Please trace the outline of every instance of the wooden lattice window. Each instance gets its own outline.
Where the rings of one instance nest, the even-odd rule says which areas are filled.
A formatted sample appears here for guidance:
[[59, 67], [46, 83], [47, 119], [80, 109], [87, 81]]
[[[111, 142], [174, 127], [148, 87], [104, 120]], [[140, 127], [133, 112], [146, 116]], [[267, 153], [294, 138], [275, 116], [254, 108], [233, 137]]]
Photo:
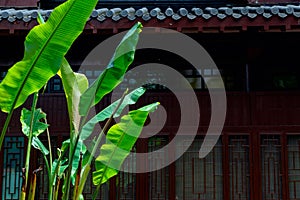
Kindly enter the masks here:
[[288, 137], [287, 147], [288, 155], [288, 177], [289, 195], [290, 199], [293, 200], [300, 199], [300, 136], [298, 135], [293, 135], [289, 136]]
[[[149, 199], [162, 200], [168, 200], [169, 198], [169, 173], [168, 166], [164, 168], [159, 170], [152, 171], [154, 172], [149, 173]], [[153, 138], [149, 138], [148, 145], [148, 152], [157, 151], [163, 151], [161, 148], [165, 146], [168, 142], [167, 138], [159, 137], [151, 137]], [[152, 164], [151, 168], [152, 167], [160, 166], [160, 163], [165, 162], [165, 158], [161, 158], [158, 154], [157, 157], [153, 157], [149, 158], [148, 164]], [[166, 152], [161, 152], [166, 155], [168, 153]]]
[[229, 165], [230, 187], [230, 199], [235, 200], [246, 200], [250, 199], [250, 170], [249, 165], [250, 167], [249, 158], [249, 140], [248, 136], [230, 136], [229, 139]]
[[[124, 172], [121, 170], [116, 177], [116, 184], [117, 200], [135, 200], [136, 198], [136, 174], [134, 173]], [[136, 160], [135, 156], [128, 156], [123, 164], [123, 165], [124, 167], [125, 168], [132, 169], [134, 172], [136, 165]], [[136, 148], [135, 146], [132, 150], [132, 152], [136, 152]], [[126, 166], [124, 166], [124, 165], [128, 165]]]
[[2, 165], [3, 163], [2, 180], [2, 195], [1, 199], [10, 200], [20, 199], [19, 198], [21, 190], [22, 178], [22, 169], [24, 166], [24, 151], [25, 153], [24, 144], [24, 137], [5, 137], [3, 145], [3, 161]]
[[262, 188], [262, 198], [266, 200], [273, 200], [282, 199], [282, 183], [281, 160], [281, 150], [280, 135], [262, 135], [261, 138], [261, 166]]
[[189, 148], [180, 159], [176, 161], [176, 198], [186, 200], [194, 199], [209, 200], [219, 200], [223, 199], [223, 184], [222, 161], [222, 145], [220, 139], [218, 142], [210, 153], [203, 159], [199, 159], [199, 150], [204, 139], [195, 139], [192, 144]]

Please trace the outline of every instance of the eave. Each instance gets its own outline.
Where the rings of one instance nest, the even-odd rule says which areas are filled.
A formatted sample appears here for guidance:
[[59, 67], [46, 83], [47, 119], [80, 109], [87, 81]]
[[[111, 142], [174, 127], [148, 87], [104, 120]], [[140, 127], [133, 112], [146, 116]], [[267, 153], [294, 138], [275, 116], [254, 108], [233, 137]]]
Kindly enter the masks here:
[[[86, 25], [85, 31], [89, 33], [116, 33], [129, 28], [139, 20], [145, 27], [161, 27], [168, 28], [182, 32], [191, 33], [199, 33], [214, 32], [218, 33], [225, 32], [240, 32], [244, 31], [267, 32], [279, 32], [300, 31], [300, 6], [296, 5], [289, 5], [281, 6], [275, 5], [273, 6], [255, 6], [233, 7], [216, 7], [194, 8], [191, 9], [181, 8], [177, 10], [170, 8], [164, 10], [159, 8], [149, 9], [145, 7], [138, 9], [131, 8], [123, 9], [118, 8], [108, 9], [104, 8], [94, 10]], [[36, 9], [5, 9], [0, 11], [0, 32], [3, 34], [13, 34], [20, 32], [28, 31], [37, 24], [36, 19], [37, 13]], [[41, 13], [46, 20], [53, 10], [42, 10]]]

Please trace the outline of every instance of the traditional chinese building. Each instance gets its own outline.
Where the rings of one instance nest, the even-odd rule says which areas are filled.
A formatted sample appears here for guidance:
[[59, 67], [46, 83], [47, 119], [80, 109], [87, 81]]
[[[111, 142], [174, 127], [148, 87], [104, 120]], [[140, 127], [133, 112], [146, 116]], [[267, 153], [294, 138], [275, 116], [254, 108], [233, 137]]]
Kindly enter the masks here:
[[[137, 52], [133, 67], [144, 63], [157, 62], [173, 67], [188, 79], [194, 88], [198, 98], [201, 114], [197, 136], [184, 155], [167, 167], [150, 173], [131, 174], [122, 172], [102, 187], [100, 199], [123, 200], [143, 199], [156, 200], [174, 200], [251, 199], [255, 200], [300, 199], [300, 65], [298, 52], [300, 41], [300, 5], [298, 1], [288, 0], [272, 0], [249, 2], [224, 0], [208, 1], [204, 0], [184, 1], [109, 1], [103, 0], [93, 12], [82, 35], [77, 39], [66, 57], [73, 69], [78, 70], [84, 58], [97, 44], [115, 34], [127, 30], [139, 20], [145, 27], [161, 27], [171, 29], [186, 34], [202, 45], [214, 60], [223, 78], [227, 97], [227, 112], [225, 124], [221, 135], [212, 152], [203, 159], [199, 159], [199, 150], [208, 127], [211, 113], [210, 97], [205, 84], [206, 79], [213, 79], [216, 74], [210, 67], [199, 72], [183, 59], [167, 52], [150, 50]], [[8, 1], [0, 0], [0, 35], [1, 47], [0, 62], [1, 78], [5, 77], [5, 72], [16, 62], [22, 59], [24, 39], [29, 30], [37, 24], [37, 2], [33, 0], [19, 1], [21, 0]], [[20, 192], [21, 170], [24, 164], [26, 140], [20, 130], [19, 113], [18, 109], [9, 127], [0, 156], [0, 199], [17, 199]], [[153, 137], [139, 140], [134, 148], [135, 152], [148, 152], [159, 149], [172, 140], [176, 133], [180, 115], [176, 98], [163, 87], [154, 86], [148, 91], [138, 104], [141, 105], [146, 102], [160, 101], [167, 111], [167, 121], [162, 130]], [[38, 105], [46, 111], [53, 143], [58, 147], [69, 135], [66, 103], [59, 77], [53, 77], [48, 85], [47, 92], [41, 96]], [[47, 198], [46, 174], [42, 172], [39, 177], [39, 182], [36, 197], [41, 200]], [[42, 15], [46, 20], [55, 6], [63, 1], [40, 1]], [[32, 162], [37, 167], [44, 164], [42, 158], [35, 151]], [[90, 199], [93, 191], [92, 181], [88, 182], [85, 192], [85, 199]], [[85, 70], [86, 75], [91, 79], [100, 72]], [[110, 100], [108, 96], [99, 106], [106, 105]], [[1, 113], [1, 126], [4, 122], [5, 114]], [[133, 83], [126, 79], [124, 85]], [[151, 74], [158, 78], [160, 74]]]

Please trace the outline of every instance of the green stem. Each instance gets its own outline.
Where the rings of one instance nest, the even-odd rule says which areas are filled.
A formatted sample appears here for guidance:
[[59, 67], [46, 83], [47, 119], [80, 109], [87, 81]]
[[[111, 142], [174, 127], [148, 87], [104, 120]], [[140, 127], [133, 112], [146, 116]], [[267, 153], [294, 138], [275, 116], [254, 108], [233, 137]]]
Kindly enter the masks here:
[[[52, 158], [53, 160], [52, 155], [52, 150], [50, 136], [49, 129], [48, 128], [46, 129], [47, 135], [48, 145], [49, 151], [49, 155], [50, 169], [52, 169], [52, 160], [53, 162]], [[46, 117], [45, 119], [44, 119], [46, 124], [48, 124], [47, 121]]]
[[[73, 136], [76, 135], [72, 133], [72, 129], [70, 132], [70, 145], [69, 162], [69, 166], [67, 170], [66, 176], [64, 180], [68, 182], [64, 185], [66, 185], [66, 189], [62, 199], [66, 199], [65, 200], [69, 199], [69, 196], [71, 184], [71, 179], [72, 163], [76, 149], [76, 147], [78, 144], [80, 136], [81, 131], [84, 124], [87, 119], [87, 115], [86, 115], [81, 122], [79, 130], [80, 130], [79, 133], [76, 137], [75, 143], [73, 146]], [[72, 123], [70, 121], [70, 127], [72, 127]]]
[[[53, 192], [53, 188], [55, 188], [54, 191], [55, 191], [54, 198], [56, 200], [57, 198], [59, 187], [61, 181], [58, 175], [59, 170], [60, 166], [60, 163], [64, 156], [66, 152], [67, 151], [63, 151], [59, 156], [57, 162], [57, 164], [54, 170], [54, 171], [53, 175], [51, 172], [51, 178], [49, 182], [50, 186], [51, 184], [52, 190]], [[56, 183], [55, 181], [55, 177], [57, 181]], [[51, 198], [50, 200], [52, 200]]]
[[101, 132], [98, 136], [94, 146], [90, 155], [88, 161], [84, 170], [84, 175], [81, 179], [81, 180], [78, 191], [79, 191], [78, 194], [77, 198], [79, 198], [79, 196], [82, 192], [86, 181], [88, 176], [87, 175], [89, 172], [91, 168], [90, 167], [92, 161], [98, 148], [99, 148], [99, 145], [104, 134], [105, 133], [106, 133], [113, 118], [113, 117], [121, 105], [125, 97], [128, 92], [128, 88], [123, 94], [120, 100], [120, 101], [114, 110], [110, 117], [105, 124]]
[[48, 161], [46, 156], [43, 154], [44, 160], [45, 160], [45, 164], [47, 169], [48, 175], [48, 181], [49, 179], [48, 184], [49, 184], [48, 187], [48, 191], [49, 189], [48, 194], [48, 199], [51, 200], [52, 200], [52, 196], [53, 192], [52, 185], [50, 184], [51, 178], [51, 169]]
[[101, 185], [100, 183], [98, 186], [97, 184], [97, 187], [93, 194], [92, 199], [93, 200], [95, 200], [98, 195]]
[[[31, 114], [30, 127], [28, 138], [27, 151], [25, 165], [25, 183], [23, 184], [24, 188], [22, 188], [22, 193], [26, 193], [28, 180], [29, 165], [30, 159], [31, 147], [33, 135], [33, 128], [34, 116], [37, 103], [38, 97], [38, 93], [34, 93], [33, 97], [33, 101], [31, 110]], [[26, 194], [23, 194], [22, 196], [22, 200], [25, 200], [26, 196]]]
[[8, 126], [10, 122], [11, 118], [13, 114], [13, 110], [10, 112], [9, 112], [4, 125], [1, 133], [0, 140], [0, 150], [1, 148], [3, 143], [4, 137], [8, 128]]
[[54, 187], [55, 187], [53, 199], [56, 200], [58, 199], [58, 193], [60, 185], [60, 179], [57, 175], [57, 182]]
[[80, 195], [79, 192], [79, 185], [81, 177], [82, 163], [83, 154], [81, 151], [80, 154], [79, 166], [77, 170], [76, 176], [75, 185], [73, 193], [73, 200], [74, 200], [78, 199]]

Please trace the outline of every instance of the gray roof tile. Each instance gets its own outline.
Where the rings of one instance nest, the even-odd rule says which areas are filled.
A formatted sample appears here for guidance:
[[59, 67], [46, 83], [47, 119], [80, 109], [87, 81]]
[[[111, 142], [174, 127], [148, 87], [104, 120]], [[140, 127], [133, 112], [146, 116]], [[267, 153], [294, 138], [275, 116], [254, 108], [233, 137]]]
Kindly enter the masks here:
[[155, 8], [150, 11], [150, 15], [153, 17], [157, 16], [161, 11], [161, 9], [157, 7], [158, 8]]
[[278, 13], [278, 16], [282, 18], [286, 18], [288, 15], [285, 13]]
[[145, 14], [148, 13], [148, 9], [145, 7], [138, 9], [135, 14], [137, 17], [141, 17]]
[[191, 13], [188, 13], [187, 18], [191, 20], [195, 19], [197, 16]]
[[236, 19], [238, 19], [242, 17], [242, 15], [237, 13], [233, 13], [232, 16], [233, 17]]
[[[232, 7], [228, 6], [218, 7], [208, 7], [204, 8], [196, 7], [190, 9], [183, 7], [175, 10], [175, 9], [171, 7], [164, 9], [157, 7], [150, 10], [146, 7], [144, 7], [137, 9], [130, 7], [125, 9], [119, 8], [114, 8], [110, 9], [106, 8], [96, 9], [92, 11], [90, 18], [95, 19], [101, 22], [107, 19], [111, 19], [116, 22], [122, 19], [126, 19], [131, 21], [137, 19], [148, 21], [152, 19], [163, 20], [167, 18], [170, 18], [177, 21], [186, 18], [190, 20], [193, 20], [197, 18], [201, 18], [207, 20], [215, 17], [219, 19], [224, 19], [228, 17], [231, 17], [237, 20], [245, 16], [251, 19], [254, 19], [259, 16], [262, 16], [267, 19], [271, 18], [273, 16], [277, 16], [281, 18], [285, 18], [290, 15], [300, 18], [300, 5], [274, 5], [272, 6], [260, 5], [254, 6], [248, 6]], [[6, 20], [10, 22], [14, 22], [17, 20], [27, 22], [29, 22], [36, 19], [38, 11], [37, 9], [27, 10], [29, 9], [18, 9], [10, 8], [8, 9], [0, 10], [0, 21]], [[43, 18], [46, 19], [50, 16], [52, 10], [39, 10]]]
[[103, 15], [99, 15], [97, 18], [97, 20], [101, 22], [106, 20], [106, 17]]
[[270, 13], [263, 13], [263, 17], [268, 18], [272, 17], [272, 14]]
[[173, 14], [172, 17], [172, 19], [176, 20], [176, 21], [181, 19], [181, 16], [178, 14]]
[[212, 16], [209, 14], [203, 14], [202, 17], [207, 20], [211, 18]]
[[246, 15], [250, 12], [249, 11], [247, 7], [234, 7], [232, 8], [235, 14], [236, 13], [244, 15]]
[[217, 14], [217, 16], [219, 19], [223, 19], [227, 17], [225, 16], [227, 15], [221, 13]]
[[135, 9], [131, 7], [132, 8], [128, 8], [121, 11], [120, 14], [122, 17], [127, 17], [129, 14], [130, 12], [130, 14], [135, 13]]
[[217, 15], [218, 13], [218, 9], [210, 7], [208, 7], [203, 10], [207, 11], [209, 14], [213, 15]]
[[300, 17], [300, 12], [293, 12], [293, 15], [298, 18]]
[[142, 18], [144, 21], [148, 21], [152, 18], [151, 17], [149, 13], [147, 13], [143, 15]]
[[248, 17], [253, 19], [258, 15], [256, 13], [248, 13]]
[[133, 14], [131, 14], [126, 17], [131, 21], [135, 20], [136, 18], [137, 17]]
[[279, 8], [276, 6], [272, 6], [271, 9], [272, 14], [274, 14], [275, 15], [279, 13]]
[[201, 16], [203, 14], [203, 10], [200, 8], [192, 8], [192, 10], [195, 14], [197, 16]]
[[157, 19], [162, 20], [166, 19], [166, 17], [163, 13], [159, 13], [157, 16]]
[[182, 16], [187, 16], [188, 12], [189, 11], [185, 8], [180, 8], [179, 10], [179, 14]]
[[174, 13], [173, 9], [171, 8], [167, 8], [165, 12], [166, 16], [170, 16], [169, 17], [173, 15]]
[[112, 9], [111, 9], [106, 12], [106, 16], [109, 17], [113, 17], [119, 14], [122, 10], [121, 8], [114, 8]]
[[218, 9], [219, 13], [222, 13], [228, 15], [232, 15], [233, 13], [233, 9], [228, 7], [221, 7], [219, 8]]

